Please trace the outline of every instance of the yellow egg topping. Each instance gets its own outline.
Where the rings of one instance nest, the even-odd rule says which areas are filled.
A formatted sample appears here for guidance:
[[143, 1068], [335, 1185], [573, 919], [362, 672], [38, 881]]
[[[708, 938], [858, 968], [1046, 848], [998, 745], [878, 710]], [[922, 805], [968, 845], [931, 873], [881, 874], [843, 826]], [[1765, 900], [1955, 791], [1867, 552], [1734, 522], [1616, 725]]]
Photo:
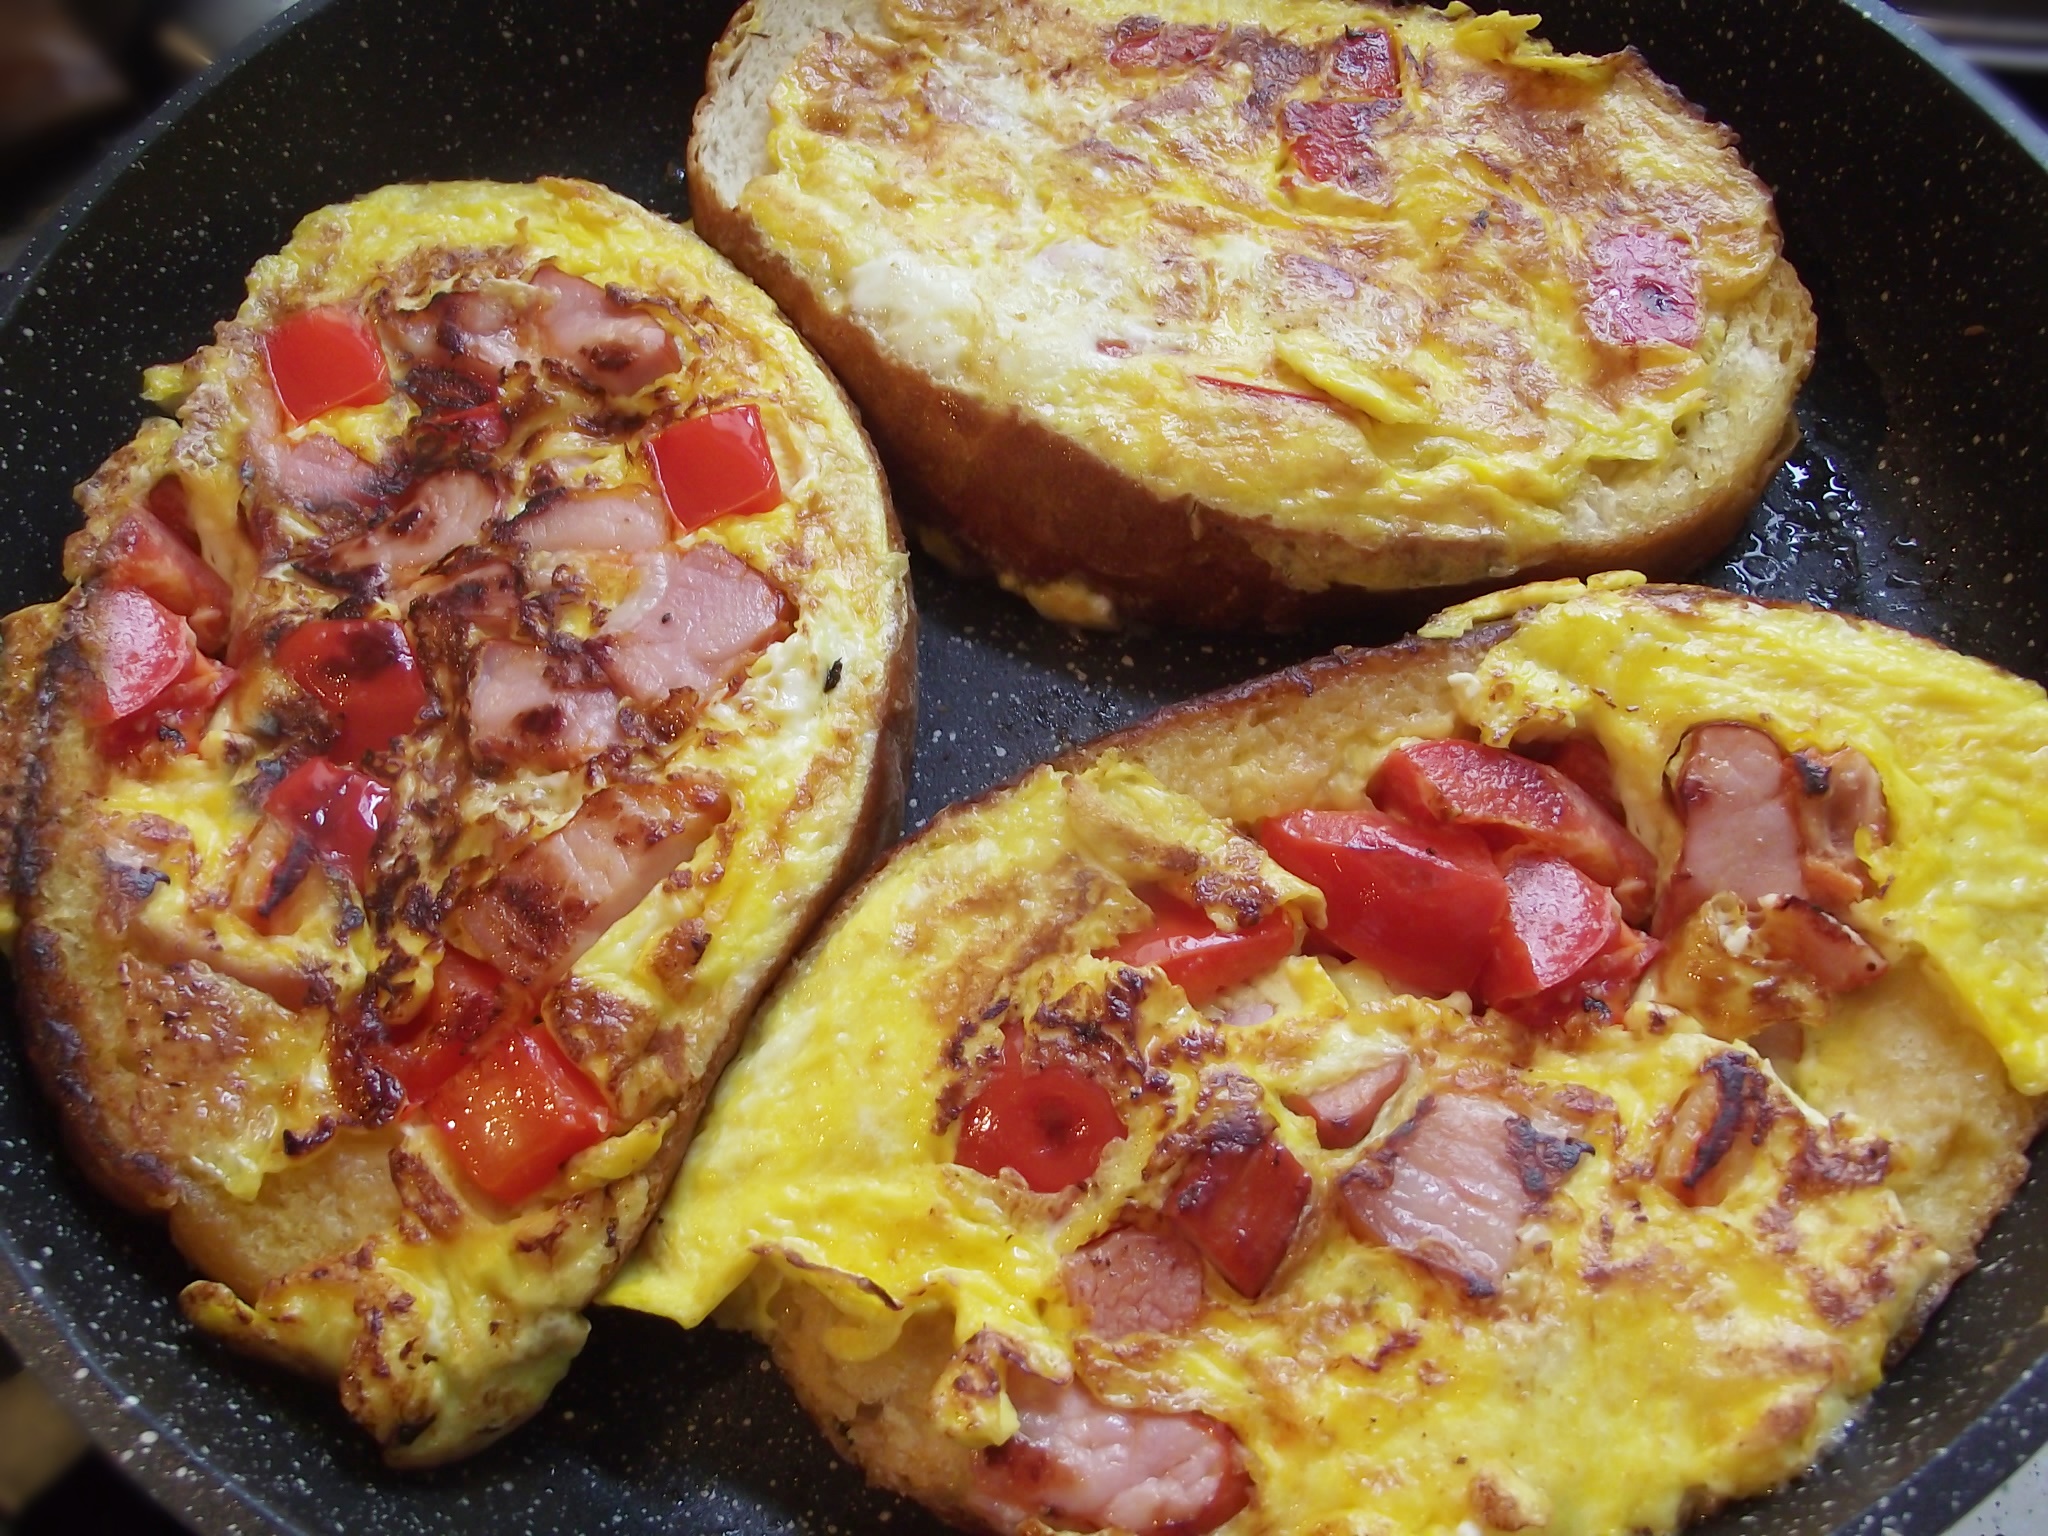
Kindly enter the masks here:
[[[1628, 822], [1671, 872], [1681, 837], [1662, 774], [1687, 729], [1714, 721], [1759, 725], [1784, 746], [1857, 747], [1876, 766], [1893, 813], [1887, 842], [1862, 841], [1883, 889], [1851, 915], [1891, 964], [1882, 981], [1834, 1000], [1790, 1052], [1745, 1042], [1751, 1023], [1680, 1009], [1662, 969], [1592, 1029], [1527, 1028], [1464, 995], [1416, 996], [1361, 960], [1298, 953], [1198, 1009], [1180, 985], [1107, 956], [1169, 889], [1227, 933], [1271, 916], [1319, 928], [1326, 901], [1244, 834], [1281, 811], [1260, 775], [1302, 778], [1284, 716], [1240, 706], [1265, 734], [1185, 746], [1189, 763], [1233, 751], [1237, 826], [1162, 782], [1198, 717], [1024, 780], [942, 818], [882, 869], [786, 981], [723, 1082], [669, 1202], [606, 1299], [696, 1324], [710, 1316], [767, 1338], [836, 1443], [952, 1518], [994, 1519], [974, 1491], [990, 1452], [1020, 1433], [1019, 1380], [1076, 1381], [1109, 1412], [1208, 1416], [1235, 1436], [1253, 1492], [1218, 1528], [1227, 1532], [1660, 1531], [1805, 1468], [1878, 1381], [1886, 1353], [2010, 1191], [2036, 1117], [2048, 1008], [2021, 989], [2048, 919], [2039, 830], [2024, 814], [2044, 799], [2048, 704], [2034, 686], [1875, 625], [1612, 579], [1529, 588], [1440, 619], [1435, 632], [1470, 651], [1445, 698], [1457, 733], [1504, 742], [1589, 731], [1607, 751]], [[1250, 1295], [1210, 1261], [1188, 1321], [1106, 1330], [1075, 1291], [1074, 1256], [1111, 1233], [1177, 1220], [1175, 1170], [1229, 1119], [1260, 1126], [1305, 1172], [1310, 1193], [1272, 1278]], [[1345, 1181], [1399, 1156], [1433, 1103], [1491, 1095], [1573, 1150], [1547, 1196], [1532, 1198], [1499, 1286], [1466, 1285], [1344, 1217]], [[1087, 1176], [1055, 1193], [964, 1165], [962, 1101], [1019, 1048], [1078, 1063], [1113, 1090], [1122, 1129]], [[1717, 1072], [1742, 1077], [1760, 1110], [1749, 1159], [1723, 1190], [1681, 1198], [1667, 1168], [1699, 1084]], [[1394, 1057], [1413, 1063], [1362, 1142], [1328, 1144], [1303, 1099]], [[1351, 806], [1392, 743], [1359, 725], [1351, 758], [1335, 738], [1323, 805]], [[1533, 605], [1505, 632], [1476, 626]]]
[[1407, 585], [1517, 564], [1596, 522], [1612, 490], [1665, 458], [1732, 385], [1718, 360], [1746, 345], [1735, 316], [1780, 261], [1769, 197], [1718, 129], [1702, 121], [1633, 55], [1563, 56], [1530, 35], [1536, 17], [1307, 2], [1251, 19], [1212, 0], [1178, 0], [1143, 16], [1105, 1], [987, 5], [968, 0], [883, 0], [850, 32], [824, 31], [775, 85], [767, 163], [739, 204], [812, 290], [938, 384], [1052, 427], [1168, 500], [1187, 498], [1297, 534], [1342, 534], [1308, 553], [1282, 539], [1263, 551], [1301, 586], [1390, 582], [1363, 562], [1396, 530], [1438, 543], [1440, 571], [1418, 553]]

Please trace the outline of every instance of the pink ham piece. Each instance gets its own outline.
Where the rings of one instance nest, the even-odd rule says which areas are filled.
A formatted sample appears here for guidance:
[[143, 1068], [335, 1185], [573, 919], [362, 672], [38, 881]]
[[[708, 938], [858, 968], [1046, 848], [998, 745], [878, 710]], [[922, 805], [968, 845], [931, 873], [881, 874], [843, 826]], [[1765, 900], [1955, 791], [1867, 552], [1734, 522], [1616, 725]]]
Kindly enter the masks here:
[[387, 584], [394, 589], [404, 587], [457, 548], [478, 541], [499, 510], [500, 492], [489, 478], [471, 471], [451, 470], [428, 477], [415, 486], [395, 514], [372, 530], [336, 548], [327, 563], [339, 570], [383, 569]]
[[458, 904], [452, 920], [469, 947], [514, 983], [537, 994], [552, 986], [611, 926], [632, 911], [665, 878], [692, 855], [728, 811], [724, 794], [706, 783], [685, 781], [644, 785], [615, 785], [590, 796], [566, 825], [521, 852], [496, 878]]
[[1883, 843], [1889, 835], [1888, 809], [1880, 777], [1865, 755], [1851, 747], [1827, 755], [1803, 750], [1791, 758], [1798, 782], [1797, 816], [1803, 847], [1802, 872], [1813, 899], [1821, 906], [1838, 912], [1871, 893], [1875, 886], [1857, 849], [1857, 832], [1868, 828], [1873, 844]]
[[531, 283], [547, 297], [535, 316], [541, 343], [547, 354], [568, 364], [576, 372], [612, 396], [631, 396], [682, 365], [676, 341], [650, 314], [617, 301], [605, 289], [545, 265], [534, 274]]
[[1727, 891], [1753, 906], [1767, 896], [1808, 897], [1802, 866], [1802, 847], [1795, 807], [1793, 776], [1788, 759], [1768, 733], [1748, 725], [1714, 724], [1695, 728], [1685, 741], [1673, 793], [1685, 831], [1680, 856], [1657, 912], [1654, 932], [1664, 936], [1710, 896]]
[[1404, 1053], [1397, 1053], [1351, 1077], [1311, 1093], [1283, 1095], [1282, 1102], [1290, 1110], [1313, 1119], [1319, 1143], [1324, 1149], [1344, 1149], [1357, 1145], [1369, 1134], [1378, 1115], [1406, 1079], [1411, 1059]]
[[1087, 1317], [1090, 1330], [1103, 1338], [1115, 1339], [1138, 1333], [1171, 1333], [1194, 1321], [1203, 1304], [1202, 1258], [1190, 1244], [1175, 1235], [1149, 1233], [1128, 1226], [1111, 1230], [1068, 1257], [1062, 1267], [1062, 1277], [1070, 1302]]
[[1101, 1403], [1077, 1382], [1059, 1384], [1020, 1371], [1012, 1373], [1007, 1390], [1020, 1422], [1013, 1438], [980, 1454], [968, 1502], [972, 1511], [998, 1531], [1016, 1532], [1035, 1519], [1067, 1530], [1120, 1530], [1139, 1536], [1202, 1536], [1234, 1516], [1249, 1503], [1250, 1486], [1234, 1434], [1205, 1414], [1113, 1409]]
[[615, 489], [572, 492], [556, 496], [527, 511], [510, 525], [508, 532], [528, 550], [555, 553], [648, 553], [670, 547], [677, 529], [665, 505], [651, 488], [629, 486]]
[[472, 755], [483, 764], [527, 763], [555, 769], [575, 767], [624, 740], [617, 722], [619, 699], [607, 689], [566, 686], [548, 678], [549, 657], [544, 648], [505, 640], [489, 640], [477, 651], [468, 694], [468, 730]]
[[420, 310], [392, 313], [386, 325], [396, 349], [420, 364], [454, 371], [496, 387], [508, 369], [534, 355], [535, 342], [529, 316], [535, 300], [530, 291], [499, 284], [489, 289], [445, 293]]
[[638, 704], [656, 704], [680, 688], [710, 696], [767, 646], [789, 633], [786, 598], [771, 582], [718, 545], [706, 541], [679, 555], [668, 549], [636, 557], [637, 585], [605, 623], [591, 649], [620, 693]]
[[1590, 1145], [1547, 1134], [1500, 1102], [1472, 1095], [1438, 1094], [1424, 1100], [1409, 1121], [1338, 1180], [1340, 1210], [1357, 1238], [1381, 1243], [1463, 1284], [1468, 1297], [1494, 1296], [1516, 1260], [1521, 1223], [1535, 1204], [1562, 1184]]
[[1837, 994], [1852, 991], [1876, 981], [1888, 968], [1888, 962], [1852, 927], [1811, 903], [1794, 898], [1767, 897], [1753, 916], [1756, 942], [1765, 955], [1791, 963], [1807, 973], [1823, 991]]

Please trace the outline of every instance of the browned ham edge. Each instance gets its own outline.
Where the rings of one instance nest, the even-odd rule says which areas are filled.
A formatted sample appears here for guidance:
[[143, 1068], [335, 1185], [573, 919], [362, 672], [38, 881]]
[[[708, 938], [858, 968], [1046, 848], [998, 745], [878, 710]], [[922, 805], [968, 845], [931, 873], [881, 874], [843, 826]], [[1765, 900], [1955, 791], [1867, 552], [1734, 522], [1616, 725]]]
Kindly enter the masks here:
[[1886, 972], [1889, 963], [1859, 934], [1845, 922], [1807, 901], [1773, 897], [1761, 903], [1754, 920], [1754, 933], [1765, 955], [1801, 968], [1827, 993], [1847, 993], [1874, 982]]
[[415, 485], [397, 511], [374, 529], [335, 548], [324, 563], [324, 568], [338, 573], [380, 569], [388, 586], [402, 589], [457, 548], [478, 541], [499, 512], [500, 492], [490, 479], [473, 471], [451, 470], [430, 476]]
[[1139, 1333], [1171, 1333], [1193, 1322], [1201, 1310], [1204, 1290], [1201, 1258], [1192, 1245], [1175, 1235], [1150, 1233], [1131, 1227], [1117, 1227], [1066, 1258], [1061, 1274], [1070, 1302], [1087, 1317], [1090, 1331], [1109, 1340]]
[[1424, 1100], [1410, 1120], [1339, 1179], [1340, 1211], [1360, 1240], [1377, 1241], [1463, 1284], [1468, 1297], [1495, 1295], [1516, 1260], [1521, 1222], [1536, 1203], [1560, 1186], [1590, 1147], [1587, 1143], [1547, 1134], [1498, 1101], [1464, 1094], [1438, 1094]]
[[1308, 1094], [1285, 1094], [1281, 1101], [1290, 1110], [1314, 1120], [1319, 1144], [1326, 1149], [1344, 1149], [1357, 1145], [1369, 1134], [1378, 1115], [1406, 1079], [1411, 1060], [1401, 1052], [1345, 1080]]
[[1815, 902], [1837, 912], [1873, 893], [1873, 883], [1856, 845], [1858, 831], [1868, 828], [1875, 843], [1883, 843], [1889, 836], [1889, 814], [1880, 778], [1868, 758], [1851, 747], [1830, 754], [1802, 751], [1791, 757], [1798, 784], [1797, 815], [1803, 846], [1802, 872]]
[[1657, 1182], [1688, 1206], [1718, 1204], [1745, 1174], [1769, 1128], [1769, 1081], [1754, 1059], [1742, 1052], [1728, 1050], [1709, 1059], [1700, 1066], [1700, 1077], [1678, 1101], [1657, 1165]]
[[667, 549], [636, 557], [636, 583], [631, 593], [609, 617], [591, 648], [617, 691], [637, 703], [655, 704], [682, 688], [708, 697], [762, 650], [790, 632], [789, 604], [781, 591], [752, 568], [715, 543], [699, 543], [681, 555]]
[[624, 740], [618, 724], [619, 698], [604, 687], [576, 686], [551, 673], [552, 662], [544, 647], [496, 639], [485, 642], [475, 655], [468, 695], [468, 729], [471, 752], [480, 764], [532, 763], [556, 769], [575, 767]]
[[687, 860], [729, 810], [724, 795], [708, 783], [679, 783], [609, 786], [589, 798], [566, 825], [519, 854], [496, 878], [458, 904], [452, 922], [467, 946], [515, 983], [537, 994], [553, 984], [616, 922], [634, 909], [660, 881]]
[[1018, 1531], [1035, 1518], [1065, 1529], [1127, 1531], [1136, 1536], [1198, 1536], [1226, 1522], [1249, 1503], [1250, 1485], [1235, 1435], [1207, 1414], [1114, 1409], [1101, 1403], [1077, 1382], [1058, 1384], [1017, 1370], [1011, 1374], [1007, 1390], [1020, 1422], [1014, 1437], [980, 1455], [968, 1501], [971, 1511], [1000, 1531]]

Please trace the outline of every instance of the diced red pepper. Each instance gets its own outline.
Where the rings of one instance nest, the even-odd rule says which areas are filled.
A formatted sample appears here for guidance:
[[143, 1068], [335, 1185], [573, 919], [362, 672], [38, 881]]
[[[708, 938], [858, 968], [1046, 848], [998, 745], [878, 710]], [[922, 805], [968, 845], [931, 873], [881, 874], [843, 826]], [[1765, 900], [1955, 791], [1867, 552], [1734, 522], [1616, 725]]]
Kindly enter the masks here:
[[649, 448], [656, 483], [676, 520], [687, 531], [724, 517], [750, 515], [770, 510], [783, 500], [779, 479], [757, 406], [748, 405], [685, 418], [650, 439]]
[[1300, 811], [1264, 822], [1259, 837], [1277, 863], [1323, 891], [1328, 915], [1323, 932], [1346, 953], [1375, 967], [1393, 982], [1430, 995], [1474, 990], [1492, 949], [1494, 930], [1507, 906], [1507, 884], [1483, 841], [1473, 832], [1450, 826], [1413, 827], [1368, 809], [1348, 812]]
[[196, 741], [218, 701], [233, 684], [238, 672], [194, 650], [183, 672], [143, 709], [104, 728], [102, 744], [112, 755], [133, 754], [153, 745], [175, 741], [188, 750]]
[[1615, 786], [1612, 763], [1597, 740], [1585, 737], [1572, 737], [1560, 741], [1516, 746], [1519, 754], [1552, 767], [1583, 789], [1605, 810], [1619, 822], [1624, 812]]
[[1141, 897], [1153, 911], [1153, 925], [1122, 940], [1106, 957], [1134, 968], [1156, 967], [1185, 994], [1191, 1006], [1201, 1007], [1220, 993], [1262, 975], [1295, 951], [1294, 925], [1285, 912], [1276, 911], [1251, 928], [1225, 934], [1203, 912], [1159, 891], [1146, 891]]
[[1598, 340], [1617, 347], [1637, 347], [1657, 341], [1691, 349], [1699, 339], [1700, 282], [1697, 259], [1690, 244], [1678, 234], [1646, 228], [1614, 230], [1591, 241], [1588, 251], [1589, 268], [1583, 312], [1589, 332]]
[[1105, 1146], [1127, 1134], [1113, 1100], [1101, 1085], [1077, 1068], [1060, 1063], [1029, 1072], [1011, 1055], [964, 1110], [953, 1161], [994, 1178], [1006, 1167], [1014, 1169], [1035, 1192], [1052, 1193], [1083, 1182], [1093, 1175]]
[[189, 621], [199, 648], [210, 655], [219, 655], [228, 637], [233, 598], [228, 582], [151, 513], [137, 509], [120, 517], [98, 550], [104, 579], [108, 584], [135, 587]]
[[277, 664], [295, 681], [323, 705], [337, 726], [338, 736], [330, 752], [340, 762], [353, 763], [411, 731], [430, 701], [419, 665], [400, 623], [386, 620], [315, 620], [299, 625], [276, 647]]
[[1508, 913], [1496, 933], [1493, 953], [1481, 979], [1481, 990], [1488, 1004], [1501, 1005], [1537, 994], [1571, 978], [1611, 943], [1621, 924], [1611, 894], [1564, 859], [1546, 855], [1518, 856], [1505, 871], [1509, 895]]
[[299, 312], [276, 325], [264, 339], [265, 357], [278, 398], [292, 425], [300, 425], [336, 408], [375, 405], [391, 395], [391, 382], [383, 349], [368, 324], [358, 315], [336, 306]]
[[1614, 891], [1630, 921], [1646, 920], [1655, 894], [1656, 862], [1650, 851], [1586, 791], [1556, 768], [1505, 750], [1462, 739], [1409, 742], [1388, 755], [1369, 784], [1369, 794], [1379, 807], [1420, 825], [1440, 821], [1473, 828], [1496, 852], [1525, 847], [1569, 860], [1591, 878]]
[[266, 812], [305, 836], [322, 857], [348, 873], [359, 891], [367, 889], [370, 854], [376, 839], [390, 816], [393, 804], [392, 791], [376, 780], [319, 756], [302, 763], [273, 788], [264, 803]]
[[425, 1106], [426, 1117], [439, 1126], [456, 1161], [479, 1188], [503, 1204], [518, 1204], [547, 1185], [569, 1157], [607, 1137], [611, 1122], [610, 1108], [598, 1087], [576, 1067], [544, 1024], [537, 1023], [505, 1032], [436, 1091]]
[[450, 947], [436, 966], [430, 998], [402, 1037], [384, 1046], [381, 1061], [403, 1085], [409, 1105], [425, 1102], [462, 1067], [473, 1045], [484, 1037], [511, 1006], [510, 988], [494, 967]]
[[1171, 1224], [1209, 1259], [1226, 1281], [1249, 1298], [1261, 1294], [1281, 1264], [1313, 1185], [1310, 1177], [1284, 1145], [1270, 1135], [1255, 1145], [1196, 1152], [1168, 1198], [1165, 1211]]
[[1372, 140], [1374, 127], [1395, 108], [1393, 102], [1383, 99], [1365, 101], [1324, 99], [1288, 102], [1282, 110], [1280, 126], [1290, 152], [1303, 173], [1314, 181], [1339, 184], [1361, 192], [1370, 191], [1380, 176], [1384, 165]]
[[1116, 68], [1167, 68], [1196, 62], [1211, 53], [1224, 34], [1221, 28], [1181, 23], [1167, 23], [1154, 16], [1136, 15], [1121, 19], [1112, 32], [1108, 59]]
[[1374, 27], [1354, 32], [1348, 30], [1333, 50], [1329, 70], [1332, 85], [1337, 91], [1368, 97], [1390, 97], [1398, 94], [1400, 87], [1400, 61], [1398, 48], [1388, 30]]
[[156, 699], [182, 675], [198, 651], [189, 623], [146, 593], [129, 586], [110, 585], [93, 587], [85, 600], [78, 631], [83, 652], [98, 686], [86, 709], [90, 718], [102, 725], [135, 715]]

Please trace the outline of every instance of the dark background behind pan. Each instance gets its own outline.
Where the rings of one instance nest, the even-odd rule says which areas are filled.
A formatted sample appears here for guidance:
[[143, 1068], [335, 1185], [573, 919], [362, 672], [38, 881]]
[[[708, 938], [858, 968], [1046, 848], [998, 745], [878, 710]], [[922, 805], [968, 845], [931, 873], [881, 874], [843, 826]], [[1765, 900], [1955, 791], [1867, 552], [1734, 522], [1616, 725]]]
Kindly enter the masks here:
[[[1885, 13], [1833, 0], [1570, 0], [1546, 7], [1547, 35], [1571, 49], [1634, 46], [1712, 115], [1738, 126], [1749, 158], [1778, 190], [1791, 253], [1821, 308], [1822, 358], [1801, 405], [1807, 438], [1709, 581], [1873, 614], [2036, 676], [2048, 532], [2036, 450], [2048, 453], [2048, 142]], [[707, 51], [725, 9], [645, 0], [452, 6], [403, 0], [311, 0], [172, 105], [118, 155], [0, 286], [0, 604], [54, 597], [73, 484], [133, 430], [140, 368], [187, 354], [239, 300], [243, 273], [310, 209], [399, 178], [591, 176], [677, 217], [687, 213], [676, 169]], [[385, 1474], [327, 1393], [231, 1358], [184, 1327], [173, 1299], [187, 1272], [157, 1230], [108, 1209], [70, 1172], [7, 1028], [0, 1050], [0, 1320], [8, 1339], [158, 1499], [201, 1530], [322, 1529], [389, 1532], [704, 1531], [929, 1531], [919, 1511], [871, 1493], [831, 1456], [748, 1341], [601, 1311], [587, 1352], [537, 1421], [473, 1462], [424, 1478]], [[1933, 1536], [2048, 1437], [2048, 1181], [2034, 1177], [1985, 1244], [1983, 1260], [1822, 1470], [1767, 1502], [1724, 1512], [1702, 1531]], [[1075, 635], [919, 561], [923, 707], [910, 820], [1164, 702], [1346, 642], [1386, 638], [1369, 626], [1268, 640]]]

